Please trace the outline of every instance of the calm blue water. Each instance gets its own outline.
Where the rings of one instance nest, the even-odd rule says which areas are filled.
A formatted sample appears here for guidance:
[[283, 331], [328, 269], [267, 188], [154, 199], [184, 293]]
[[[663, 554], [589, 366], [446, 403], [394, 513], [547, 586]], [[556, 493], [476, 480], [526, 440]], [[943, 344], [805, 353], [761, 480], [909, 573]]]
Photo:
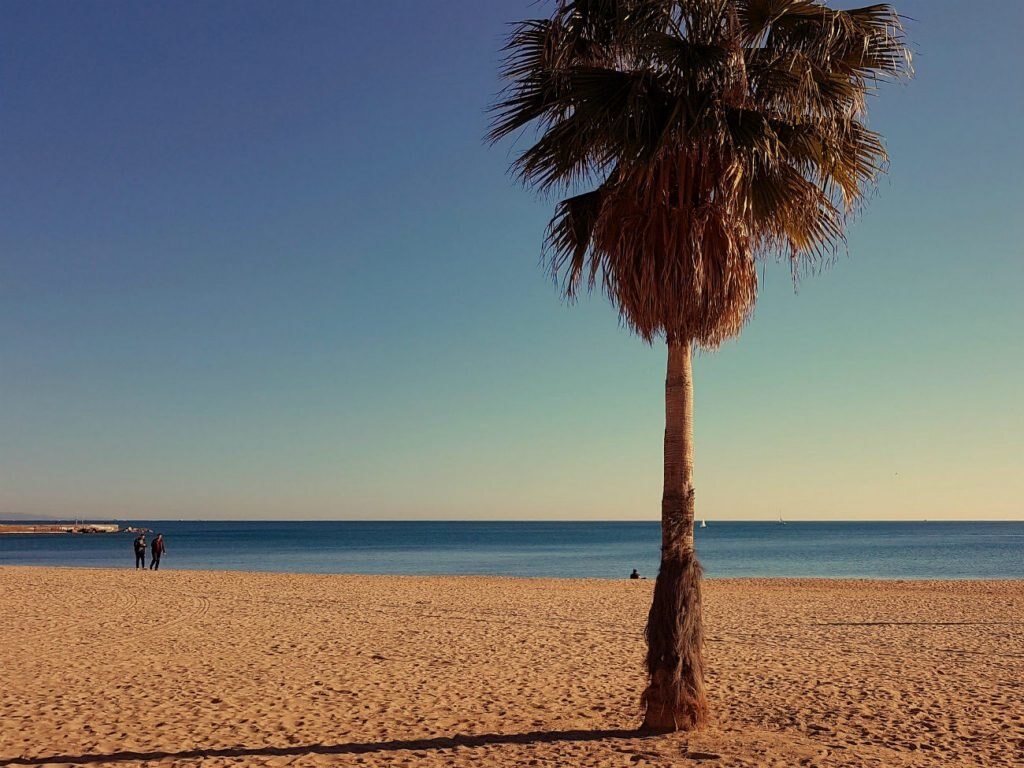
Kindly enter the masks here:
[[[656, 576], [661, 532], [656, 522], [205, 522], [135, 521], [129, 523], [164, 533], [167, 549], [162, 569], [204, 569], [320, 573], [407, 574], [493, 574], [523, 576], [624, 578], [634, 566], [645, 576]], [[697, 550], [709, 577], [798, 577], [942, 579], [1024, 578], [1024, 522], [957, 522], [827, 523], [717, 522], [697, 531]], [[0, 565], [30, 565], [133, 568], [132, 534], [113, 535], [0, 535]]]

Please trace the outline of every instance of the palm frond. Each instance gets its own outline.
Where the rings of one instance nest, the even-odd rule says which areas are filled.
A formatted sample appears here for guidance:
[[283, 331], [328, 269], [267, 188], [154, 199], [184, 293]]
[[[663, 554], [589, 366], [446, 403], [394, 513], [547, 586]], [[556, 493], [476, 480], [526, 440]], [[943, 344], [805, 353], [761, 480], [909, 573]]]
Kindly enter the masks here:
[[631, 164], [646, 161], [657, 148], [673, 109], [671, 95], [651, 72], [629, 71], [592, 67], [575, 67], [561, 74], [567, 107], [562, 117], [554, 119], [542, 137], [521, 155], [514, 166], [522, 179], [544, 189], [560, 184], [568, 186], [591, 174], [601, 175], [616, 163]]
[[[555, 215], [549, 224], [544, 250], [549, 256], [552, 273], [556, 280], [562, 277], [564, 294], [571, 300], [577, 296], [582, 284], [592, 291], [599, 275], [603, 271], [600, 256], [591, 249], [594, 230], [599, 219], [603, 200], [603, 188], [565, 199], [558, 204]], [[592, 258], [588, 267], [587, 256]]]
[[540, 134], [516, 159], [513, 170], [526, 185], [575, 191], [586, 183], [592, 191], [573, 194], [558, 204], [544, 243], [548, 261], [568, 298], [599, 287], [617, 307], [624, 324], [649, 342], [658, 336], [712, 347], [739, 331], [753, 307], [757, 285], [755, 259], [780, 255], [792, 262], [795, 271], [826, 262], [843, 245], [846, 217], [858, 209], [887, 164], [882, 138], [865, 126], [866, 98], [878, 81], [910, 74], [910, 61], [899, 16], [887, 4], [837, 11], [816, 0], [559, 0], [550, 19], [526, 21], [512, 27], [503, 74], [509, 81], [493, 108], [491, 142], [533, 125]]

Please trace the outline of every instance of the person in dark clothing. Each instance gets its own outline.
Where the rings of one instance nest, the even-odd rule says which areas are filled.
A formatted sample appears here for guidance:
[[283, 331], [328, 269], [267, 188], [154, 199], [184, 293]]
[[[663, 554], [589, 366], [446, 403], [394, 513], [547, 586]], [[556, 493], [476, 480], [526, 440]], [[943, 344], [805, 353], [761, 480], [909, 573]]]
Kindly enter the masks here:
[[136, 569], [142, 568], [145, 569], [145, 563], [146, 543], [144, 534], [140, 534], [134, 541], [134, 548], [136, 559]]
[[629, 577], [631, 579], [639, 579], [640, 577], [638, 571], [635, 569], [633, 569]]
[[162, 554], [166, 553], [166, 548], [161, 534], [157, 534], [151, 545], [151, 555], [150, 570], [158, 570]]

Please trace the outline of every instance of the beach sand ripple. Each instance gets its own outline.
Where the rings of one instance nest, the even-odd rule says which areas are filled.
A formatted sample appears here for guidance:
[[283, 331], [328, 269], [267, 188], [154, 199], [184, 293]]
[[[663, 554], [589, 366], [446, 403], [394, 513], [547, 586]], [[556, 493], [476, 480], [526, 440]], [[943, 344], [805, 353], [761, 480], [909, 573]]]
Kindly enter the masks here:
[[647, 737], [638, 734], [644, 624], [653, 582], [445, 577], [398, 577], [69, 569], [0, 567], [0, 765], [63, 766], [558, 766], [1021, 766], [1024, 757], [1024, 582], [900, 582], [799, 580], [715, 580], [706, 582], [707, 657], [714, 723], [700, 733]]

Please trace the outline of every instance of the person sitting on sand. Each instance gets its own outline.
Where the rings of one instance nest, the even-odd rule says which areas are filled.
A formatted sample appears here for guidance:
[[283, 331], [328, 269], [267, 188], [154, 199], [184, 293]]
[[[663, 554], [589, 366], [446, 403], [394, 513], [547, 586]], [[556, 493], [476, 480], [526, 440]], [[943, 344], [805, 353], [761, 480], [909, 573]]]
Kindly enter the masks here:
[[158, 570], [161, 557], [166, 550], [162, 536], [163, 535], [158, 533], [151, 546], [151, 557], [150, 570]]
[[144, 534], [140, 534], [134, 541], [134, 547], [136, 559], [136, 569], [142, 568], [145, 569], [145, 561], [146, 543]]
[[634, 568], [631, 573], [629, 577], [631, 579], [639, 579], [640, 577], [638, 571]]

